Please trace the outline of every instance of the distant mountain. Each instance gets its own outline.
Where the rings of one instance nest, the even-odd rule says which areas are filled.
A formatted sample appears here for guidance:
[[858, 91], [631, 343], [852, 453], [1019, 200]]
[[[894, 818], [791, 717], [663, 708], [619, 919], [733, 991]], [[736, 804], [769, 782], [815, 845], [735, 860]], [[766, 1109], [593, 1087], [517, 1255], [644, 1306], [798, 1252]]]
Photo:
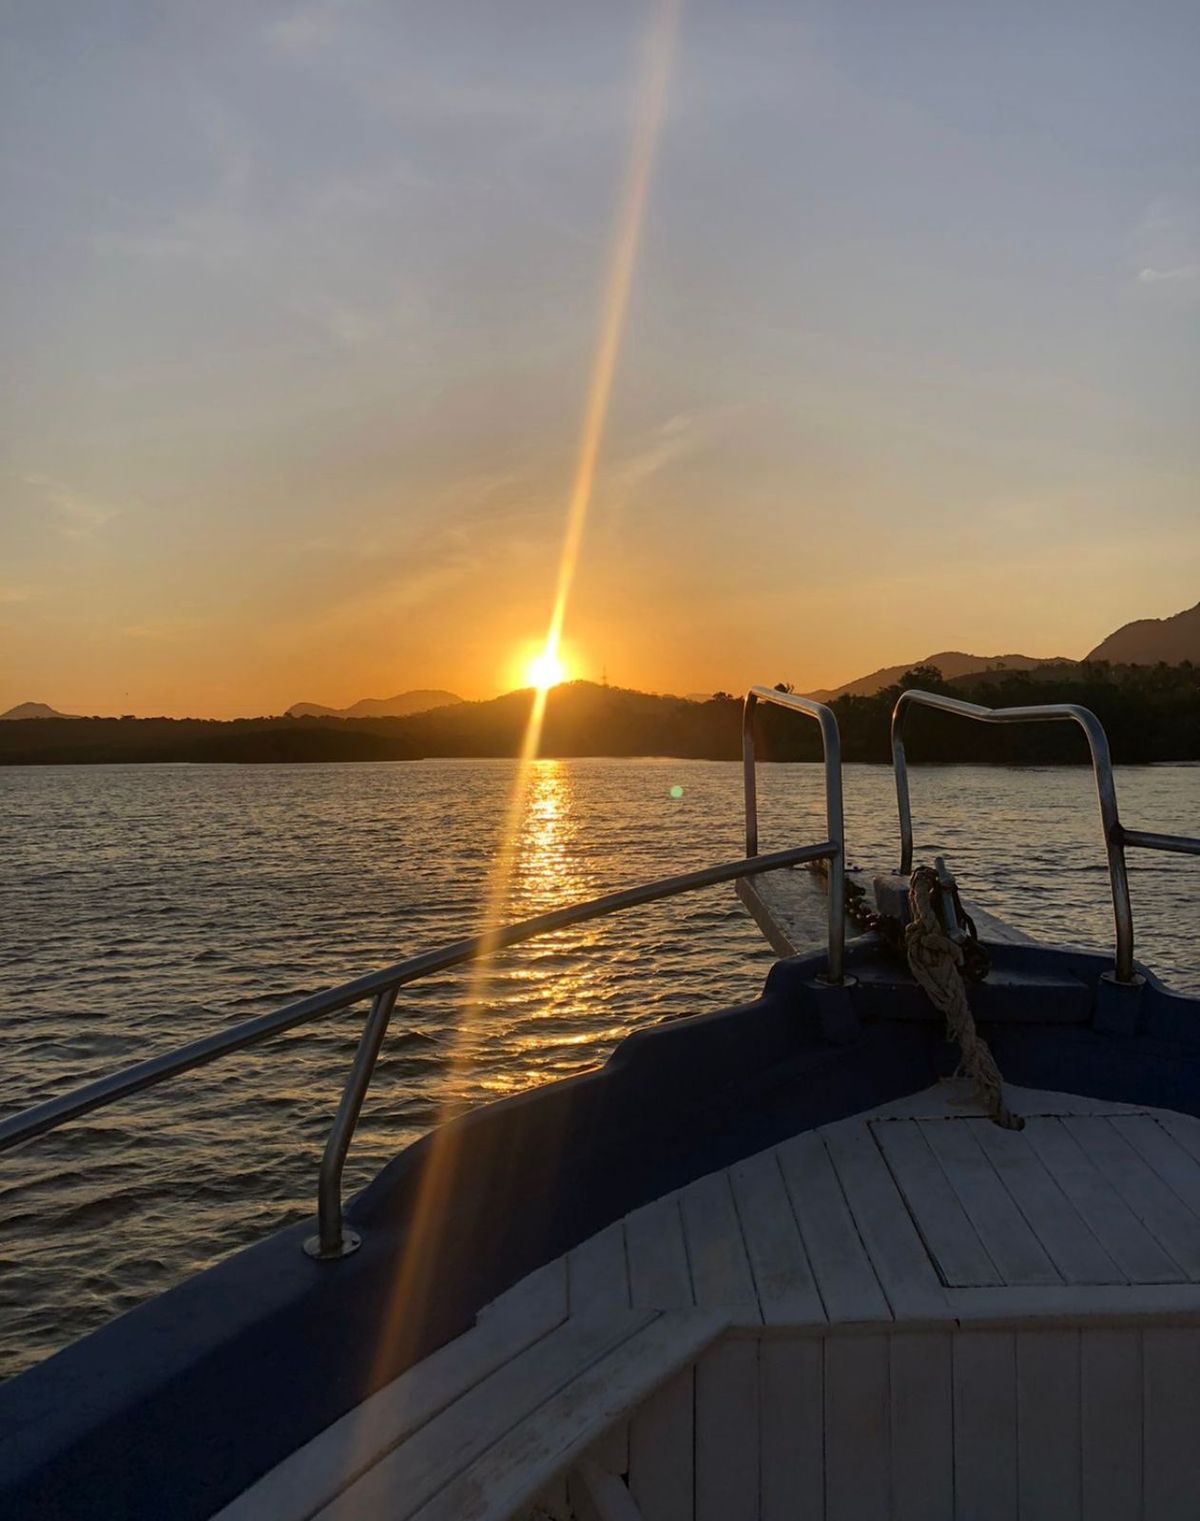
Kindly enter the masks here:
[[[541, 716], [540, 754], [547, 757], [650, 756], [736, 761], [742, 754], [742, 709], [736, 698], [701, 703], [581, 682], [558, 685], [545, 695], [544, 710], [530, 689], [486, 701], [457, 703], [406, 717], [359, 718], [283, 717], [231, 721], [95, 718], [0, 723], [0, 765], [108, 763], [262, 763], [388, 761], [442, 757], [516, 757], [524, 752], [532, 713]], [[1116, 761], [1200, 761], [1200, 666], [1089, 666], [1069, 662], [1052, 678], [1042, 664], [1031, 670], [982, 673], [950, 688], [968, 701], [992, 704], [1000, 681], [1003, 707], [1042, 702], [1077, 702], [1095, 711], [1107, 730]], [[1081, 761], [1079, 738], [1063, 725], [1005, 726], [997, 732], [982, 725], [939, 723], [929, 714], [929, 722], [915, 723], [910, 760], [1040, 764]], [[839, 703], [838, 717], [846, 760], [888, 764], [892, 692]], [[761, 712], [758, 757], [765, 762], [820, 760], [820, 739], [815, 725], [799, 725], [775, 707]], [[663, 796], [676, 782], [676, 772], [665, 768], [660, 774]]]
[[55, 719], [74, 718], [78, 716], [60, 713], [44, 703], [34, 702], [26, 702], [17, 705], [0, 714], [0, 720]]
[[1089, 662], [1106, 661], [1115, 664], [1153, 665], [1162, 662], [1177, 664], [1187, 660], [1200, 664], [1200, 602], [1194, 607], [1163, 619], [1143, 619], [1126, 624], [1105, 639], [1085, 657]]
[[895, 683], [917, 665], [936, 666], [947, 681], [996, 668], [1014, 671], [1032, 670], [1042, 666], [1075, 664], [1064, 657], [1032, 657], [1020, 654], [984, 656], [954, 651], [946, 651], [930, 655], [919, 661], [913, 661], [881, 669], [836, 688], [816, 690], [807, 695], [823, 702], [842, 695], [870, 696]]
[[309, 703], [296, 703], [285, 712], [287, 717], [328, 717], [347, 718], [402, 717], [460, 703], [462, 699], [449, 691], [416, 689], [383, 699], [365, 698], [346, 708], [340, 709]]

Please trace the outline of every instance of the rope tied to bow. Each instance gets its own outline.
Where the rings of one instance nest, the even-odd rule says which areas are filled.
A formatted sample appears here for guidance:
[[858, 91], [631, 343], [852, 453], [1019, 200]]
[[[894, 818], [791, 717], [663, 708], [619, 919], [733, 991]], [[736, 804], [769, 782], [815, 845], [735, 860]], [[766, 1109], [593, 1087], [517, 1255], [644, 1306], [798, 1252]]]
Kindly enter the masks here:
[[904, 931], [905, 950], [911, 974], [946, 1018], [948, 1036], [958, 1043], [962, 1055], [955, 1076], [970, 1080], [974, 1097], [996, 1125], [1006, 1129], [1021, 1130], [1025, 1120], [1009, 1111], [1003, 1100], [1002, 1077], [987, 1043], [978, 1034], [968, 1001], [962, 973], [963, 949], [944, 930], [934, 903], [939, 881], [933, 869], [924, 865], [913, 872], [908, 895], [910, 919]]

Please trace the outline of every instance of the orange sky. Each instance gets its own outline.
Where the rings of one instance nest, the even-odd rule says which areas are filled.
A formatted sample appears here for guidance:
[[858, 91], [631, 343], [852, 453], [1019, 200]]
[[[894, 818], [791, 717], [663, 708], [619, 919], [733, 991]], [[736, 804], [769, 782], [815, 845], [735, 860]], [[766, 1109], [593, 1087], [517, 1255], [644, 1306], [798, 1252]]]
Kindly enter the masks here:
[[[579, 495], [580, 440], [615, 288], [655, 6], [630, 2], [575, 13], [482, 8], [471, 27], [452, 25], [440, 7], [210, 7], [149, 25], [117, 17], [57, 21], [33, 7], [5, 40], [0, 188], [13, 232], [0, 255], [0, 336], [6, 357], [0, 448], [0, 706], [41, 699], [64, 711], [239, 715], [434, 686], [481, 697], [509, 688], [553, 615], [567, 508]], [[1088, 12], [1089, 49], [1069, 48], [1071, 18], [906, 6], [904, 31], [843, 6], [733, 8], [688, 4], [630, 273], [629, 304], [562, 633], [572, 673], [656, 691], [698, 692], [784, 679], [810, 689], [945, 648], [1079, 657], [1121, 622], [1176, 612], [1200, 596], [1197, 519], [1200, 239], [1187, 16], [1145, 27]]]

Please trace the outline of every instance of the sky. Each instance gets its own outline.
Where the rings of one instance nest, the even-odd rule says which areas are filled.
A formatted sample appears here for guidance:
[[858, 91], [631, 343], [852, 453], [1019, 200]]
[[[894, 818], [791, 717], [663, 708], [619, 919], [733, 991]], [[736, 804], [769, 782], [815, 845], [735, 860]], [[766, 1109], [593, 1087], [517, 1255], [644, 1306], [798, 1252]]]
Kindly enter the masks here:
[[[550, 620], [596, 353], [660, 0], [322, 1], [285, 5], [227, 0], [0, 0], [0, 706], [37, 699], [64, 711], [234, 716], [433, 686], [480, 698], [514, 687]], [[755, 680], [824, 687], [941, 649], [1078, 657], [1130, 618], [1172, 614], [1200, 598], [1200, 9], [1190, 0], [976, 3], [972, 0], [684, 0], [562, 641], [572, 674], [661, 692], [739, 691]]]

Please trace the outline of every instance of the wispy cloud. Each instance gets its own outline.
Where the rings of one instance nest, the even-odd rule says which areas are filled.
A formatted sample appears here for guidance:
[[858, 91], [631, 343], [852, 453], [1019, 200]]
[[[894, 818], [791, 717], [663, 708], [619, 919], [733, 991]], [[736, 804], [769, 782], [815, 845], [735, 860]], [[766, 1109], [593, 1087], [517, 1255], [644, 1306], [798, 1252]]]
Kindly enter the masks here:
[[270, 47], [286, 55], [303, 56], [319, 51], [337, 36], [343, 19], [353, 7], [363, 8], [364, 0], [309, 0], [309, 3], [294, 6], [284, 15], [271, 20], [265, 27], [263, 34]]
[[1144, 213], [1135, 235], [1135, 251], [1137, 266], [1137, 282], [1142, 286], [1200, 287], [1200, 209], [1192, 201], [1179, 197], [1163, 197], [1153, 202]]
[[1137, 277], [1140, 284], [1155, 284], [1165, 282], [1185, 283], [1200, 280], [1200, 261], [1165, 269], [1148, 266], [1141, 269]]
[[36, 600], [42, 595], [41, 589], [30, 585], [0, 584], [0, 606], [10, 606], [26, 604]]
[[676, 461], [693, 452], [698, 447], [704, 432], [702, 417], [697, 413], [678, 413], [654, 428], [621, 458], [610, 465], [604, 472], [603, 486], [607, 495], [619, 502], [627, 500]]
[[206, 98], [193, 107], [198, 133], [210, 156], [211, 176], [206, 192], [195, 200], [171, 210], [150, 223], [144, 215], [116, 229], [104, 229], [91, 234], [91, 245], [99, 252], [152, 261], [190, 261], [217, 268], [243, 262], [252, 247], [246, 231], [252, 224], [253, 159], [248, 139], [226, 107]]
[[22, 477], [23, 483], [32, 488], [50, 510], [56, 527], [63, 536], [71, 538], [91, 537], [119, 515], [117, 509], [100, 503], [58, 480], [42, 474], [27, 474]]
[[147, 621], [142, 623], [124, 626], [119, 629], [119, 633], [125, 638], [155, 642], [171, 642], [195, 633], [203, 627], [201, 620], [191, 617], [174, 617]]

